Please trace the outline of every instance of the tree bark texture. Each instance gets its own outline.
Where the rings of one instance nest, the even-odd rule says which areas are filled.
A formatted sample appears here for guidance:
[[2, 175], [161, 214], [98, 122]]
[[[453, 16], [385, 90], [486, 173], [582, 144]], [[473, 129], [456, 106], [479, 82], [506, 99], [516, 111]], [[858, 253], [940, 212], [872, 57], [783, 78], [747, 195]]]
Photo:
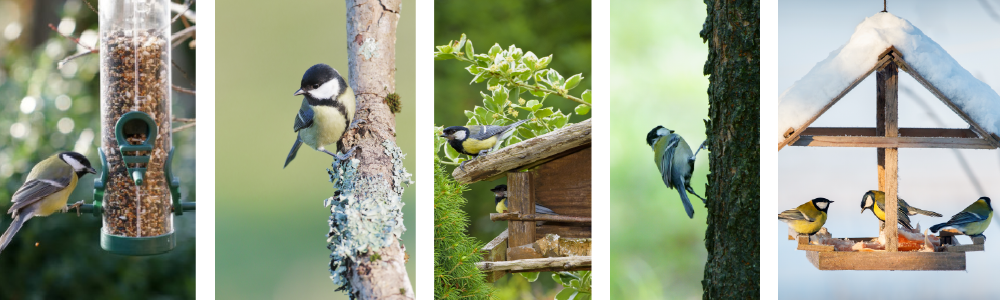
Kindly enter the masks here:
[[703, 72], [709, 76], [709, 120], [706, 124], [710, 163], [707, 190], [708, 227], [705, 238], [708, 255], [703, 282], [703, 299], [740, 299], [759, 298], [759, 256], [759, 169], [760, 129], [759, 58], [759, 1], [737, 1], [707, 0], [707, 17], [700, 36], [708, 43], [709, 53]]
[[[401, 155], [395, 143], [395, 117], [384, 100], [387, 95], [395, 92], [395, 54], [396, 32], [401, 4], [400, 0], [346, 0], [347, 22], [346, 26], [348, 45], [348, 82], [355, 92], [358, 104], [355, 119], [365, 120], [355, 130], [347, 132], [343, 138], [344, 150], [358, 146], [351, 158], [360, 161], [352, 177], [345, 179], [352, 181], [353, 197], [359, 201], [376, 201], [400, 206], [402, 191], [410, 177], [401, 167]], [[349, 292], [352, 299], [414, 299], [414, 292], [405, 267], [406, 256], [405, 250], [396, 236], [386, 247], [370, 249], [348, 265]], [[396, 226], [402, 226], [402, 214], [399, 213]]]

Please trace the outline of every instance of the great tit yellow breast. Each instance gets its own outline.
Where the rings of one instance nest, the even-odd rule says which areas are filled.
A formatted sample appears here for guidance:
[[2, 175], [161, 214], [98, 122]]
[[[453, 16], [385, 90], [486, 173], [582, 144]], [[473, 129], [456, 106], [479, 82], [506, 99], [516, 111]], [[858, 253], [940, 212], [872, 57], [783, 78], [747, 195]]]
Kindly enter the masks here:
[[[335, 143], [341, 138], [349, 122], [345, 117], [337, 108], [330, 106], [322, 106], [318, 105], [312, 107], [314, 114], [312, 126], [303, 129], [299, 131], [300, 137], [304, 143], [313, 148], [325, 147]], [[333, 151], [338, 151], [334, 148]]]
[[498, 213], [502, 213], [507, 210], [507, 206], [506, 205], [507, 199], [503, 199], [503, 200], [497, 203], [496, 205], [496, 209]]
[[817, 211], [820, 214], [813, 216], [809, 216], [815, 219], [813, 222], [806, 220], [792, 220], [787, 222], [790, 227], [795, 231], [800, 233], [809, 234], [813, 234], [817, 232], [822, 228], [825, 223], [827, 219], [827, 214], [823, 212]]
[[72, 179], [67, 187], [59, 191], [49, 195], [40, 200], [39, 201], [39, 209], [36, 213], [36, 216], [48, 216], [55, 212], [60, 210], [66, 206], [68, 198], [77, 185], [78, 181], [77, 175], [72, 175]]
[[881, 220], [885, 222], [885, 213], [880, 207], [880, 203], [876, 203], [872, 205], [872, 210], [876, 217]]
[[472, 138], [468, 138], [464, 141], [462, 143], [463, 150], [468, 154], [473, 155], [478, 155], [479, 151], [490, 149], [496, 144], [497, 140], [497, 136], [491, 136], [490, 138], [483, 140], [477, 140]]

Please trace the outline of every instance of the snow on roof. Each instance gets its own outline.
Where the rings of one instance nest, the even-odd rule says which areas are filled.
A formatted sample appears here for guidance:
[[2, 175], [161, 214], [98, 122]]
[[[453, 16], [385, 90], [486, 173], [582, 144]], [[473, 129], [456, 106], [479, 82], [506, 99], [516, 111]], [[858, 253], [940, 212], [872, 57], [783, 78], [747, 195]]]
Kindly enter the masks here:
[[791, 127], [797, 129], [815, 115], [837, 95], [876, 64], [878, 56], [891, 46], [895, 46], [909, 65], [945, 95], [973, 120], [989, 132], [1000, 135], [1000, 95], [961, 66], [939, 45], [908, 21], [886, 12], [880, 12], [858, 24], [848, 43], [834, 51], [824, 60], [818, 63], [802, 78], [781, 94], [779, 101], [779, 137]]

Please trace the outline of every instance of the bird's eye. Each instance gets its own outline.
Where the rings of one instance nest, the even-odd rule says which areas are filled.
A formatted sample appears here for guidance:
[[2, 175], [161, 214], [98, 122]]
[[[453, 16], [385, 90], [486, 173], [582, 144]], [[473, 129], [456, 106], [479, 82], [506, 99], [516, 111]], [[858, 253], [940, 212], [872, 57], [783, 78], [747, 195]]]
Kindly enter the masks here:
[[315, 89], [316, 89], [320, 86], [317, 84], [313, 84], [312, 88]]

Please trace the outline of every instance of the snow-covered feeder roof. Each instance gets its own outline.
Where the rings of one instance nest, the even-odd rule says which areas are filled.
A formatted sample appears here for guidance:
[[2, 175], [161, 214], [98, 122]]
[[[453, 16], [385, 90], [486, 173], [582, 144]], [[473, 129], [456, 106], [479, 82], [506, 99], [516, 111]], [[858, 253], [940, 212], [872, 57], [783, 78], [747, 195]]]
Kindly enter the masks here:
[[965, 69], [938, 44], [906, 20], [887, 12], [881, 12], [867, 18], [857, 26], [854, 33], [846, 44], [833, 52], [824, 60], [818, 63], [802, 78], [797, 81], [779, 96], [779, 135], [784, 141], [784, 134], [791, 128], [797, 130], [811, 120], [857, 79], [864, 75], [878, 63], [879, 55], [892, 46], [903, 55], [905, 62], [915, 71], [937, 89], [984, 130], [1000, 136], [1000, 95], [985, 83], [977, 79]]

